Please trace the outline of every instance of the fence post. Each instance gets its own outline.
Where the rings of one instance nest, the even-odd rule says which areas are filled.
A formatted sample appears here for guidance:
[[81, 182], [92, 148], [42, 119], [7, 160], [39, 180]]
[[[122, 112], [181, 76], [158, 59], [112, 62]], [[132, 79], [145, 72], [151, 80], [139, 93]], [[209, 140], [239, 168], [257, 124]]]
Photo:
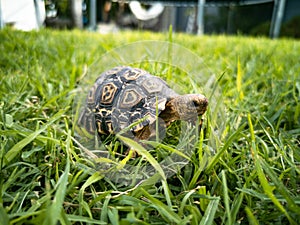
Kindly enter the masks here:
[[90, 29], [92, 30], [96, 30], [96, 11], [97, 13], [96, 4], [96, 0], [90, 0]]
[[274, 2], [274, 6], [272, 18], [270, 29], [270, 37], [273, 38], [277, 38], [279, 37], [282, 21], [284, 14], [286, 0], [275, 0]]
[[1, 30], [4, 26], [3, 15], [1, 4], [2, 0], [0, 0], [0, 28]]
[[203, 35], [204, 31], [204, 10], [205, 0], [198, 0], [198, 15], [197, 19], [198, 29], [197, 34], [199, 35]]

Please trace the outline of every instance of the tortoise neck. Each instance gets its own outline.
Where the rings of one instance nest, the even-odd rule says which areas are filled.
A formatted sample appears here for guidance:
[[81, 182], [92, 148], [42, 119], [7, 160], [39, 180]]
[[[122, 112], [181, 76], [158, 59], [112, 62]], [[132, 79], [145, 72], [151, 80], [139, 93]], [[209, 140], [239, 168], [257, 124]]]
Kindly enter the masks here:
[[181, 96], [179, 96], [177, 97], [172, 99], [166, 103], [165, 110], [161, 112], [162, 113], [158, 116], [164, 120], [167, 126], [171, 123], [176, 120], [179, 120], [180, 118], [178, 111], [178, 107], [180, 106], [180, 100]]

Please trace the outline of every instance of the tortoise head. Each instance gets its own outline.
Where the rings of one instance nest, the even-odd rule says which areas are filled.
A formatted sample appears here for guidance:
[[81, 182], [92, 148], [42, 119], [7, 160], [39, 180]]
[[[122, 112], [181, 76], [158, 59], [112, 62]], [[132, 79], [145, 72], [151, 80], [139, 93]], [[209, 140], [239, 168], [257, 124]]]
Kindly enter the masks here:
[[202, 115], [206, 112], [208, 104], [208, 100], [204, 95], [198, 94], [186, 94], [175, 98], [173, 103], [174, 105], [174, 110], [177, 111], [181, 120], [192, 120], [196, 118], [198, 116]]
[[190, 94], [189, 96], [188, 94], [188, 99], [189, 97], [192, 102], [193, 102], [194, 106], [196, 109], [198, 115], [202, 115], [206, 112], [208, 104], [208, 100], [204, 95], [198, 94]]
[[204, 95], [198, 94], [187, 94], [185, 95], [180, 95], [173, 98], [169, 101], [167, 102], [165, 110], [160, 114], [160, 117], [165, 120], [166, 123], [168, 124], [173, 121], [178, 120], [182, 120], [189, 121], [194, 120], [199, 116], [204, 114], [207, 109], [208, 104], [208, 100]]

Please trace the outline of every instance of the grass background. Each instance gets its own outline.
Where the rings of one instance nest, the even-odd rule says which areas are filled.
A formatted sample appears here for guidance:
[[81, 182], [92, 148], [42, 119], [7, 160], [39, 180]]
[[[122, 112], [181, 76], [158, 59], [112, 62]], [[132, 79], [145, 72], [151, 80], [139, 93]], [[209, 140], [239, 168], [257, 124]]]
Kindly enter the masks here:
[[[118, 46], [141, 40], [171, 40], [170, 34], [157, 34], [145, 32], [124, 32], [107, 35], [75, 31], [54, 31], [46, 30], [25, 33], [6, 29], [0, 31], [0, 133], [1, 137], [0, 150], [0, 224], [58, 224], [107, 224], [300, 224], [300, 60], [300, 42], [295, 40], [216, 36], [191, 36], [183, 34], [173, 34], [172, 41], [190, 49], [203, 59], [212, 72], [218, 76], [227, 115], [222, 140], [214, 155], [205, 167], [196, 160], [192, 161], [178, 174], [170, 179], [156, 184], [128, 188], [115, 186], [112, 182], [93, 169], [93, 165], [82, 157], [73, 140], [72, 107], [75, 90], [89, 67], [104, 53]], [[201, 143], [195, 154], [195, 159], [201, 159]]]

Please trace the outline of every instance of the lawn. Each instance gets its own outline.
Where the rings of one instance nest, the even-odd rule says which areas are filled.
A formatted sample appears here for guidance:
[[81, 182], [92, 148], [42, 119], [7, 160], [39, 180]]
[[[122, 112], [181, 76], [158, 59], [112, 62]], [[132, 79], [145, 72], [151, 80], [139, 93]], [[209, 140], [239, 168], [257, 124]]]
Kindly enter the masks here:
[[[27, 33], [5, 29], [0, 31], [0, 169], [0, 224], [161, 224], [300, 224], [300, 41], [284, 39], [274, 40], [263, 38], [216, 36], [195, 36], [172, 33], [126, 32], [104, 35], [86, 32], [45, 30]], [[183, 123], [175, 123], [168, 131], [165, 143], [154, 142], [151, 151], [145, 152], [143, 147], [128, 139], [119, 136], [128, 145], [137, 149], [140, 154], [137, 158], [116, 158], [114, 170], [109, 176], [100, 165], [106, 163], [104, 158], [95, 159], [87, 156], [80, 146], [77, 138], [76, 119], [77, 106], [84, 103], [85, 91], [103, 70], [120, 63], [141, 67], [164, 79], [180, 93], [204, 93], [209, 99], [209, 108], [204, 118], [201, 133], [189, 136], [182, 129], [192, 130]], [[185, 164], [169, 177], [161, 167], [163, 158], [172, 153], [180, 157]], [[153, 165], [156, 174], [135, 183], [131, 178], [139, 177], [144, 165]], [[118, 182], [123, 173], [117, 171], [132, 163], [134, 173], [128, 182]], [[118, 145], [107, 145], [106, 151], [118, 151]], [[152, 40], [142, 44], [140, 40]], [[142, 46], [148, 46], [144, 52]]]

